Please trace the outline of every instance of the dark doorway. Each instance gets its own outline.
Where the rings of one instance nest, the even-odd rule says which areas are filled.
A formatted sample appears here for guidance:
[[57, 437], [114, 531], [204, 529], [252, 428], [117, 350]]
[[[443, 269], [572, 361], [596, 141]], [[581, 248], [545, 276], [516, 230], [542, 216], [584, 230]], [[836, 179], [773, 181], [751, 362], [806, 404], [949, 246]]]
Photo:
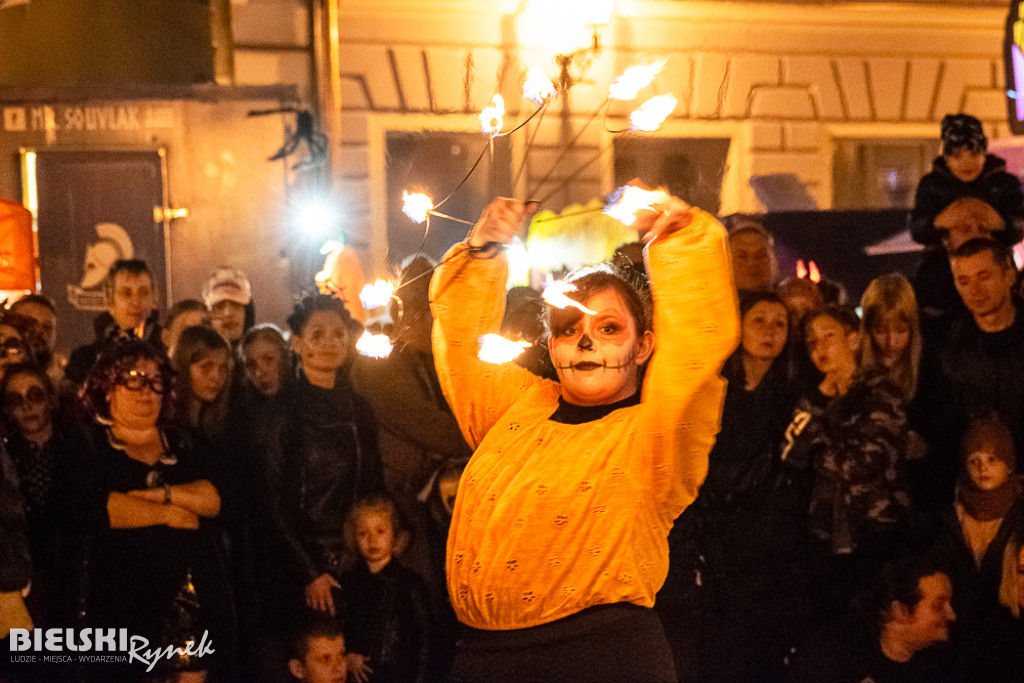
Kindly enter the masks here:
[[94, 335], [93, 322], [98, 312], [105, 310], [103, 280], [114, 259], [131, 257], [146, 260], [153, 274], [158, 304], [163, 309], [166, 292], [166, 260], [163, 223], [154, 221], [154, 207], [163, 206], [163, 183], [160, 154], [156, 151], [124, 152], [70, 152], [42, 151], [37, 154], [35, 181], [37, 188], [39, 263], [42, 292], [54, 301], [58, 315], [60, 344], [66, 350], [91, 341]]
[[[432, 131], [416, 132], [389, 131], [387, 135], [387, 188], [388, 264], [396, 268], [404, 258], [420, 252], [438, 260], [451, 245], [466, 238], [470, 225], [443, 218], [431, 216], [429, 233], [424, 237], [425, 225], [415, 223], [402, 213], [403, 191], [428, 194], [436, 205], [453, 192], [451, 197], [438, 211], [465, 221], [474, 221], [495, 195], [508, 196], [511, 183], [508, 137], [495, 139], [492, 161], [486, 137], [480, 134]], [[476, 169], [469, 175], [470, 170], [479, 159]]]

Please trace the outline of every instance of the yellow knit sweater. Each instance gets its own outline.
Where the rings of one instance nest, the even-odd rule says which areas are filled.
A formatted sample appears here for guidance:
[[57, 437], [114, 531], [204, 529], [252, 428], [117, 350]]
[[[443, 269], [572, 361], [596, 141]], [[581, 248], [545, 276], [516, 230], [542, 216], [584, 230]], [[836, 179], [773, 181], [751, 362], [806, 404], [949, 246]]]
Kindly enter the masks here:
[[668, 570], [667, 535], [675, 519], [694, 499], [707, 470], [707, 456], [717, 433], [726, 384], [718, 371], [739, 340], [739, 322], [724, 229], [708, 213], [697, 211], [692, 225], [650, 245], [647, 259], [654, 294], [656, 350], [645, 380], [641, 404], [616, 410], [596, 421], [573, 425], [548, 420], [558, 405], [560, 384], [536, 377], [514, 364], [494, 365], [477, 360], [478, 337], [498, 330], [502, 318], [507, 268], [505, 258], [473, 259], [462, 244], [453, 247], [431, 281], [435, 360], [444, 393], [475, 453], [461, 479], [447, 546], [447, 579], [451, 601], [460, 621], [475, 628], [497, 630], [530, 627], [562, 618], [594, 605], [624, 601], [651, 607]]

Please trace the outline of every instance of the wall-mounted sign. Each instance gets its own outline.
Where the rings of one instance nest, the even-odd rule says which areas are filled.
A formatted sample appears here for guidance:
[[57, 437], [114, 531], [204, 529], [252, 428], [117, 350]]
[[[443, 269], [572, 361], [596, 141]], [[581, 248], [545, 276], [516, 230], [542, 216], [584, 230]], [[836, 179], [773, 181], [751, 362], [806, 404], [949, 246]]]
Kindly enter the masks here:
[[128, 133], [137, 131], [174, 128], [177, 122], [174, 106], [132, 102], [114, 102], [94, 105], [54, 105], [0, 106], [0, 134], [8, 133], [34, 136], [43, 135], [47, 144], [56, 144], [59, 138], [77, 134]]

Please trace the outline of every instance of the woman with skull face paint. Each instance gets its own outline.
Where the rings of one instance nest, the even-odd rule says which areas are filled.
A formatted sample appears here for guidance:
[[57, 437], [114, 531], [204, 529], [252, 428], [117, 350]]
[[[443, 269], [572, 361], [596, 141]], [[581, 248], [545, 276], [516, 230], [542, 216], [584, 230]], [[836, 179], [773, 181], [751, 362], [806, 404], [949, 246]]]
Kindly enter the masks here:
[[[641, 298], [630, 286], [603, 268], [570, 277], [576, 300], [594, 312], [552, 310], [549, 316], [549, 348], [560, 382], [541, 379], [513, 364], [489, 365], [476, 358], [478, 337], [499, 328], [507, 269], [504, 253], [492, 243], [509, 244], [527, 210], [521, 202], [499, 198], [486, 209], [465, 244], [455, 245], [435, 275], [431, 295], [435, 318], [434, 351], [442, 387], [466, 438], [477, 449], [461, 480], [448, 542], [447, 567], [449, 594], [464, 631], [453, 671], [454, 680], [675, 680], [674, 667], [660, 623], [650, 608], [668, 570], [667, 534], [674, 520], [694, 498], [707, 470], [707, 455], [717, 433], [725, 385], [718, 371], [738, 340], [737, 304], [722, 227], [710, 215], [674, 199], [640, 214], [636, 227], [649, 231], [647, 256], [654, 297], [654, 333]], [[647, 370], [641, 400], [641, 372], [657, 345], [659, 351]]]
[[26, 602], [36, 624], [43, 627], [51, 625], [61, 616], [61, 560], [59, 543], [60, 511], [56, 503], [58, 496], [54, 484], [60, 469], [66, 463], [68, 440], [57, 419], [58, 405], [57, 394], [45, 370], [33, 363], [19, 363], [9, 367], [0, 384], [0, 395], [2, 399], [5, 446], [16, 469], [28, 524], [28, 534], [33, 564], [32, 589]]

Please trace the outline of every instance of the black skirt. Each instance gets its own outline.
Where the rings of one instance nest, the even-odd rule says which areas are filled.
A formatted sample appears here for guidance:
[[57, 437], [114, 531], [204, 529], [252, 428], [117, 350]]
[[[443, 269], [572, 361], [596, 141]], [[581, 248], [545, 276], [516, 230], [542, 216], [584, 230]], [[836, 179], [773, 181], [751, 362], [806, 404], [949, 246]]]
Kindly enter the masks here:
[[617, 603], [592, 607], [559, 620], [530, 628], [507, 630], [480, 630], [464, 626], [457, 648], [451, 679], [456, 683], [480, 683], [552, 681], [576, 681], [592, 683], [633, 682], [673, 682], [677, 680], [672, 657], [660, 620], [653, 610], [628, 603]]

